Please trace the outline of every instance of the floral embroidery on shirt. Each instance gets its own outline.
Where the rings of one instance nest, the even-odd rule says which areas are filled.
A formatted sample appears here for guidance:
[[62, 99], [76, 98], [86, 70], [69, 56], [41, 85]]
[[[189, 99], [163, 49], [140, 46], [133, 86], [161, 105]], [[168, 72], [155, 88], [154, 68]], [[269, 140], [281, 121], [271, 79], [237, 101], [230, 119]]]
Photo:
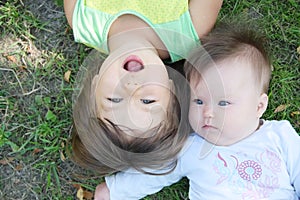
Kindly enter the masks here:
[[244, 161], [239, 165], [238, 170], [238, 172], [241, 178], [245, 179], [243, 180], [251, 181], [251, 179], [257, 180], [261, 175], [262, 174], [262, 170], [260, 165], [256, 162], [252, 160], [246, 160], [248, 161]]
[[278, 176], [281, 171], [281, 160], [279, 156], [274, 152], [269, 150], [265, 150], [265, 151], [257, 153], [253, 156], [242, 152], [237, 152], [235, 155], [223, 153], [218, 152], [213, 166], [214, 172], [218, 175], [216, 181], [216, 185], [226, 184], [223, 186], [230, 187], [232, 192], [241, 195], [242, 199], [248, 199], [253, 197], [266, 198], [271, 196], [271, 195], [280, 185], [278, 182]]

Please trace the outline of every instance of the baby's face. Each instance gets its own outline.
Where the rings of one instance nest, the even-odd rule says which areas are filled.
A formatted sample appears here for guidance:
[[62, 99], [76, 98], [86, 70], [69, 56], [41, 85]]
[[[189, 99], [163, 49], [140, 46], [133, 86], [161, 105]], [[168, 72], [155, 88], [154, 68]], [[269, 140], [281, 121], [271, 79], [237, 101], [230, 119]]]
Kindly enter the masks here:
[[259, 120], [264, 111], [267, 104], [267, 98], [266, 94], [261, 95], [261, 92], [258, 88], [250, 66], [248, 66], [248, 63], [240, 60], [226, 60], [216, 65], [209, 67], [201, 76], [200, 80], [191, 80], [191, 98], [189, 114], [189, 120], [193, 129], [200, 135], [212, 144], [221, 145], [230, 145], [235, 143], [250, 135], [252, 133], [258, 128]]
[[[119, 56], [110, 55], [103, 64], [97, 76], [93, 79], [93, 83], [95, 91], [96, 102], [98, 117], [102, 119], [107, 119], [117, 125], [127, 133], [131, 136], [132, 132], [127, 129], [133, 129], [141, 131], [146, 131], [159, 125], [166, 117], [166, 112], [170, 98], [170, 82], [166, 68], [160, 58], [147, 49], [134, 52], [126, 53]], [[140, 135], [140, 137], [148, 137], [144, 136]]]

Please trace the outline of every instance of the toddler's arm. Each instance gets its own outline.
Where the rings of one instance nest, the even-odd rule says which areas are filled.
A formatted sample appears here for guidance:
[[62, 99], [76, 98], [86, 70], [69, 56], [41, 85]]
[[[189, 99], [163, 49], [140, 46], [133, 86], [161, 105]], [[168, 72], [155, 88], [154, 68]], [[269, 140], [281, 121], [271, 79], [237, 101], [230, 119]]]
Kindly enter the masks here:
[[73, 13], [77, 0], [64, 0], [64, 9], [67, 20], [70, 26], [72, 27], [72, 19]]
[[[120, 172], [114, 175], [105, 178], [106, 182], [110, 195], [110, 200], [117, 200], [121, 199], [132, 200], [140, 199], [148, 195], [153, 194], [161, 190], [163, 187], [168, 186], [180, 180], [183, 177], [176, 170], [166, 175], [155, 175], [143, 174], [139, 172], [131, 170], [126, 172]], [[103, 194], [103, 190], [100, 192]]]
[[109, 190], [105, 182], [100, 184], [96, 187], [96, 188], [94, 196], [94, 200], [108, 200], [110, 199]]
[[223, 2], [223, 0], [190, 0], [189, 7], [190, 13], [192, 18], [193, 24], [198, 34], [199, 38], [202, 38], [203, 36], [208, 34], [214, 25], [218, 16], [220, 10]]

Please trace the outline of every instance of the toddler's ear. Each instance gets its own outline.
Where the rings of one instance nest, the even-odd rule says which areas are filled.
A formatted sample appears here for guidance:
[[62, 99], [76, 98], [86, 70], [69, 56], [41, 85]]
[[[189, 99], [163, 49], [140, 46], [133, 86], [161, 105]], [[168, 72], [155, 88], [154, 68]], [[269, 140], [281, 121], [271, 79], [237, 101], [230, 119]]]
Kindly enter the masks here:
[[266, 110], [268, 105], [268, 95], [264, 93], [259, 97], [259, 100], [257, 108], [257, 117], [260, 118]]
[[96, 92], [97, 82], [98, 84], [99, 79], [99, 75], [98, 74], [94, 76], [91, 83], [91, 90], [93, 93]]
[[90, 91], [91, 89], [90, 94], [90, 100], [94, 100], [95, 103], [96, 101], [96, 104], [92, 104], [95, 106], [94, 108], [97, 114], [97, 117], [101, 118], [102, 117], [98, 114], [102, 112], [99, 111], [100, 107], [98, 106], [97, 105], [96, 96], [97, 90], [96, 91], [97, 87], [97, 86], [99, 79], [100, 76], [99, 75], [95, 75], [92, 80], [91, 82]]
[[174, 93], [175, 94], [176, 90], [175, 92], [175, 87], [174, 83], [172, 79], [169, 79], [169, 85], [170, 91]]

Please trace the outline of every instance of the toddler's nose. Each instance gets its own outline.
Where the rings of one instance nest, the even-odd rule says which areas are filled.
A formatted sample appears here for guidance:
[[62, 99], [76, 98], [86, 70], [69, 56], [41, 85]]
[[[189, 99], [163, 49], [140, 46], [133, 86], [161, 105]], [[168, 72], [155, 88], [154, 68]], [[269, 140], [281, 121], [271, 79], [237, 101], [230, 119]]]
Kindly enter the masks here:
[[131, 82], [127, 82], [125, 85], [125, 88], [129, 91], [134, 91], [141, 86], [140, 85], [140, 84], [136, 82], [132, 81], [129, 81]]
[[139, 61], [131, 60], [133, 61], [129, 61], [124, 64], [124, 69], [130, 72], [137, 72], [145, 68], [143, 67], [142, 63], [138, 62]]
[[121, 78], [121, 83], [126, 90], [132, 91], [139, 87], [140, 87], [141, 82], [140, 81], [140, 77], [137, 76], [137, 74], [130, 73], [126, 73], [122, 79]]

